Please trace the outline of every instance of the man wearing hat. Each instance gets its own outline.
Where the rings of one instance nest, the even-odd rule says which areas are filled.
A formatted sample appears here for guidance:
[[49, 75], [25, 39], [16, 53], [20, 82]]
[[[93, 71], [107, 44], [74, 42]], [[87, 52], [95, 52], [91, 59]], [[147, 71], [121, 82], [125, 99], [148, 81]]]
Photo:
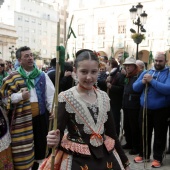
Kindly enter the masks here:
[[140, 106], [140, 93], [133, 90], [133, 83], [137, 80], [139, 72], [140, 72], [138, 66], [137, 67], [135, 58], [131, 57], [128, 57], [123, 64], [125, 68], [126, 72], [125, 83], [124, 88], [124, 92], [122, 106], [124, 113], [124, 127], [126, 143], [123, 147], [125, 149], [131, 149], [129, 152], [129, 154], [134, 155], [139, 153], [139, 126], [138, 121]]

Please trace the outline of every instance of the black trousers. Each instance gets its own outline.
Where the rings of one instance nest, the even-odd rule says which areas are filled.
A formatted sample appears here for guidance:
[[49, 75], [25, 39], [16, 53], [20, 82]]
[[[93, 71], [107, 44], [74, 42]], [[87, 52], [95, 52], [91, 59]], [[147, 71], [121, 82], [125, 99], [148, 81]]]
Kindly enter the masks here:
[[[168, 120], [169, 133], [168, 146], [168, 150], [170, 153], [170, 119], [169, 121]], [[169, 116], [169, 120], [170, 118]]]
[[[159, 161], [162, 162], [163, 156], [164, 150], [165, 152], [166, 142], [167, 133], [168, 123], [168, 119], [169, 109], [167, 108], [163, 108], [156, 110], [151, 110], [147, 109], [147, 122], [146, 120], [146, 116], [144, 116], [144, 128], [142, 127], [143, 115], [143, 108], [141, 108], [140, 113], [139, 122], [140, 120], [140, 151], [139, 155], [145, 158], [145, 159], [149, 159], [151, 154], [151, 148], [152, 134], [154, 129], [154, 138], [153, 153], [153, 157], [154, 159]], [[144, 133], [144, 139], [142, 136], [142, 128]], [[146, 139], [146, 133], [147, 135], [147, 142]], [[143, 148], [143, 143], [144, 145], [144, 151]]]
[[115, 123], [116, 131], [118, 137], [120, 133], [120, 125], [121, 111], [120, 113], [121, 107], [111, 105], [111, 108], [113, 115]]
[[49, 117], [47, 113], [46, 113], [42, 115], [39, 115], [33, 118], [33, 126], [34, 142], [34, 152], [35, 156], [34, 159], [37, 160], [41, 160], [45, 158], [45, 155], [47, 143], [46, 137], [48, 133], [48, 127]]
[[127, 144], [128, 145], [132, 147], [132, 149], [133, 149], [137, 151], [139, 150], [140, 143], [139, 132], [139, 110], [141, 109], [123, 109], [124, 113], [124, 125], [125, 137]]

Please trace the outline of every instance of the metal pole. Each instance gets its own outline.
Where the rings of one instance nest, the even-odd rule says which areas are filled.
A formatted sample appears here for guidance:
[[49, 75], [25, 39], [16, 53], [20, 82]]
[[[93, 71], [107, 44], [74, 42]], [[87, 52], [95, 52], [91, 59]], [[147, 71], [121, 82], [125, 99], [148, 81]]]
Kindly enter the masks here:
[[[138, 29], [137, 28], [137, 32], [139, 35], [139, 30], [140, 22], [140, 18], [138, 17], [136, 25], [137, 25]], [[137, 43], [136, 54], [136, 60], [138, 60], [138, 49], [139, 43]]]
[[136, 60], [138, 60], [138, 45], [140, 44], [137, 43], [136, 56]]

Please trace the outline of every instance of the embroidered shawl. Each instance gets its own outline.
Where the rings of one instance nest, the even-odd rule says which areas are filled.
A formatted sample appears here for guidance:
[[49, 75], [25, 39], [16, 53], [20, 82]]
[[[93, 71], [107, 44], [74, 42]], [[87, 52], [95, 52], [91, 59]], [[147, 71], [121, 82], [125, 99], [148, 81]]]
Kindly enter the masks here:
[[107, 121], [108, 117], [107, 112], [110, 111], [110, 105], [109, 98], [105, 92], [98, 90], [96, 90], [98, 103], [99, 110], [98, 115], [97, 121], [95, 124], [94, 120], [90, 114], [88, 109], [85, 103], [81, 98], [81, 97], [77, 91], [75, 86], [72, 88], [64, 92], [61, 92], [59, 96], [59, 102], [66, 102], [66, 111], [69, 113], [76, 113], [75, 115], [75, 119], [78, 124], [82, 124], [84, 125], [84, 129], [83, 127], [85, 133], [90, 135], [93, 136], [90, 140], [91, 145], [95, 146], [96, 147], [101, 146], [103, 143], [103, 139], [101, 139], [101, 136], [104, 132], [104, 123]]
[[0, 91], [4, 102], [5, 99], [6, 101], [6, 108], [9, 113], [12, 112], [12, 119], [10, 127], [11, 133], [11, 141], [12, 139], [11, 145], [14, 164], [15, 169], [25, 170], [31, 168], [33, 164], [34, 158], [34, 149], [33, 136], [32, 117], [30, 101], [28, 100], [21, 100], [19, 103], [11, 105], [10, 97], [12, 93], [16, 93], [20, 91], [20, 89], [26, 87], [25, 81], [24, 80], [20, 75], [18, 72], [13, 72], [6, 78], [2, 87]]

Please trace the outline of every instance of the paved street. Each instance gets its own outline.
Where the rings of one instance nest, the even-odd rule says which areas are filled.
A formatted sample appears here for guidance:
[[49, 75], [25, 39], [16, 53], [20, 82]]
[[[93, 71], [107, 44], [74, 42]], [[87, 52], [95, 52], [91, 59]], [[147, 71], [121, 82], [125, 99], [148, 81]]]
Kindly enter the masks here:
[[[129, 155], [129, 150], [124, 150], [130, 161], [130, 170], [156, 170], [154, 169], [163, 170], [170, 170], [170, 154], [166, 155], [163, 161], [163, 166], [162, 164], [161, 168], [152, 168], [151, 166], [151, 162], [147, 163], [146, 166], [146, 168], [144, 168], [144, 163], [134, 163], [134, 160], [135, 156], [138, 156], [136, 155]], [[120, 143], [123, 145], [125, 144], [125, 140], [123, 136], [123, 139], [119, 141], [123, 141]], [[123, 122], [123, 111], [121, 114], [121, 122]], [[153, 145], [154, 133], [153, 132], [152, 141], [152, 147]], [[151, 155], [151, 161], [153, 160], [153, 155]], [[169, 136], [167, 136], [167, 144], [168, 142]], [[123, 128], [122, 125], [120, 130], [121, 132]], [[167, 146], [168, 148], [168, 143]], [[122, 136], [121, 134], [120, 136]]]
[[[144, 163], [137, 164], [133, 162], [135, 161], [133, 161], [135, 156], [134, 154], [133, 156], [128, 154], [128, 150], [125, 150], [126, 153], [129, 159], [131, 164], [130, 165], [130, 170], [156, 170], [154, 169], [163, 170], [170, 170], [170, 157], [169, 153], [168, 156], [167, 154], [163, 162], [163, 164], [161, 168], [153, 168], [151, 167], [151, 163], [147, 163], [146, 166], [147, 164], [147, 168], [144, 168]], [[152, 157], [151, 155], [151, 162], [153, 158]]]
[[[161, 168], [152, 168], [151, 166], [151, 162], [146, 164], [146, 167], [148, 168], [144, 168], [144, 163], [138, 163], [138, 164], [133, 161], [135, 156], [137, 155], [130, 155], [128, 154], [129, 150], [124, 150], [130, 161], [130, 170], [156, 170], [154, 169], [163, 170], [170, 170], [170, 154], [166, 155], [164, 159], [163, 164]], [[151, 154], [151, 161], [153, 160], [153, 156]], [[125, 142], [123, 139], [122, 144], [125, 144]]]

